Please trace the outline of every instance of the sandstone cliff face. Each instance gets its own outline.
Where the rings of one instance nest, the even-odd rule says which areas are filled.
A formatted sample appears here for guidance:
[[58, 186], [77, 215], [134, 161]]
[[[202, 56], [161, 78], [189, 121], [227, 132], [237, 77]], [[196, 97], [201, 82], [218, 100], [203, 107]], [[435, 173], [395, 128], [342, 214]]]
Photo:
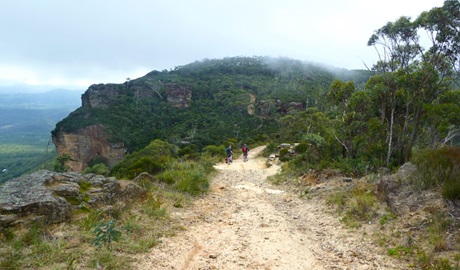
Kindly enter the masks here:
[[190, 89], [174, 84], [167, 84], [166, 87], [167, 100], [169, 103], [177, 108], [186, 108], [188, 107], [192, 97], [192, 92]]
[[164, 87], [166, 90], [166, 99], [171, 105], [180, 108], [188, 108], [192, 95], [192, 90], [177, 84], [171, 83], [163, 85], [159, 82], [155, 82], [151, 80], [146, 81], [141, 83], [133, 81], [127, 82], [123, 84], [97, 84], [91, 85], [88, 89], [82, 96], [82, 106], [91, 108], [106, 107], [110, 105], [115, 99], [129, 92], [138, 100], [143, 99], [158, 98], [163, 99], [160, 89]]
[[107, 161], [109, 168], [114, 166], [125, 156], [125, 149], [123, 143], [110, 143], [106, 132], [103, 125], [97, 124], [99, 125], [92, 125], [84, 128], [75, 133], [58, 132], [57, 136], [53, 136], [53, 142], [56, 146], [59, 155], [68, 154], [72, 159], [65, 164], [73, 171], [81, 171], [85, 169], [88, 162], [97, 158], [101, 158]]
[[82, 107], [86, 107], [95, 108], [100, 107], [109, 106], [114, 99], [121, 95], [119, 85], [113, 84], [95, 84], [90, 86], [86, 92], [82, 96]]
[[121, 84], [97, 84], [91, 85], [88, 89], [82, 96], [82, 106], [85, 107], [95, 108], [100, 107], [106, 107], [110, 105], [115, 99], [121, 96], [126, 94], [127, 92], [132, 93], [135, 99], [147, 99], [155, 97], [163, 98], [162, 97], [159, 91], [159, 87], [158, 83], [154, 83], [150, 81], [143, 83], [137, 83], [132, 81]]

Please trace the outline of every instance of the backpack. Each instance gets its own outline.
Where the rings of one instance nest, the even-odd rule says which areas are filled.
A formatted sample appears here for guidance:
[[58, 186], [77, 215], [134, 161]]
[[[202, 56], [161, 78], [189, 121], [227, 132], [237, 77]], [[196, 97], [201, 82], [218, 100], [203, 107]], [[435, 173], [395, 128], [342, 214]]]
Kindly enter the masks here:
[[242, 149], [245, 154], [247, 151], [247, 147], [243, 147], [243, 149]]

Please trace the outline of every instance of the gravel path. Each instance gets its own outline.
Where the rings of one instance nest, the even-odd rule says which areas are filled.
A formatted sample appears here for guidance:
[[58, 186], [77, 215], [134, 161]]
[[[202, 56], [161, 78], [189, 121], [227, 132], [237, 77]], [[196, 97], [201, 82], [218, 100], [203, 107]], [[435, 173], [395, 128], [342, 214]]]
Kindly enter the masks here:
[[194, 206], [172, 213], [172, 217], [185, 227], [185, 231], [179, 232], [176, 236], [162, 239], [162, 243], [152, 249], [150, 253], [139, 255], [137, 269], [351, 269], [408, 269], [385, 255], [379, 255], [375, 243], [367, 242], [364, 236], [343, 227], [338, 220], [324, 204], [321, 199], [302, 200], [295, 194], [281, 190], [279, 186], [273, 186], [266, 181], [267, 177], [278, 172], [279, 166], [273, 165], [267, 169], [264, 158], [254, 158], [264, 147], [259, 147], [249, 151], [249, 161], [245, 162], [239, 157], [230, 165], [223, 163], [215, 166], [219, 172], [212, 181], [209, 194], [195, 201]]

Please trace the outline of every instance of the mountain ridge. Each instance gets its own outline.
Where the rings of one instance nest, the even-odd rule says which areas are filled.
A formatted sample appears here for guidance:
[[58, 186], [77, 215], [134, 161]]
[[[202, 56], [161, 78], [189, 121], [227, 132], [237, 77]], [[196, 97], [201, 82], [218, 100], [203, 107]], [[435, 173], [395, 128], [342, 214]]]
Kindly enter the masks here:
[[[86, 149], [82, 144], [87, 139], [76, 139], [73, 146], [67, 147], [63, 144], [66, 136], [72, 136], [91, 126], [102, 125], [109, 138], [110, 143], [122, 144], [128, 153], [141, 149], [154, 139], [158, 139], [194, 144], [199, 148], [211, 144], [220, 144], [229, 138], [250, 141], [259, 136], [266, 136], [275, 132], [278, 118], [300, 109], [321, 106], [331, 83], [336, 79], [355, 77], [357, 85], [364, 83], [371, 75], [368, 71], [357, 72], [363, 77], [355, 76], [356, 71], [346, 74], [342, 68], [334, 75], [329, 69], [293, 59], [260, 57], [232, 57], [220, 59], [207, 59], [176, 67], [172, 70], [152, 71], [142, 77], [127, 81], [122, 84], [98, 84], [90, 86], [82, 96], [82, 106], [73, 112], [65, 119], [57, 124], [52, 133], [54, 142], [60, 155], [67, 153], [77, 161], [81, 160], [85, 163], [95, 159], [108, 159], [104, 155], [96, 156], [86, 156], [83, 150], [68, 150], [72, 149]], [[86, 164], [80, 164], [73, 169], [85, 168]]]

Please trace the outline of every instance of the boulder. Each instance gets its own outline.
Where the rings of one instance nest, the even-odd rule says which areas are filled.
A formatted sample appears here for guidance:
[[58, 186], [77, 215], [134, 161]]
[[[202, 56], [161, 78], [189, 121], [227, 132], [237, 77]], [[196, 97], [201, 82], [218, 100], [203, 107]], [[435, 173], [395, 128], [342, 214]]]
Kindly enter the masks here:
[[5, 227], [14, 225], [20, 223], [29, 223], [35, 221], [40, 221], [47, 224], [63, 222], [71, 219], [73, 210], [77, 210], [84, 206], [92, 208], [102, 208], [120, 202], [131, 202], [136, 199], [145, 195], [147, 191], [131, 181], [119, 181], [112, 177], [108, 177], [92, 174], [88, 174], [84, 175], [76, 172], [66, 173], [58, 173], [45, 170], [41, 170], [34, 173], [16, 178], [6, 182], [0, 190], [0, 227]]

